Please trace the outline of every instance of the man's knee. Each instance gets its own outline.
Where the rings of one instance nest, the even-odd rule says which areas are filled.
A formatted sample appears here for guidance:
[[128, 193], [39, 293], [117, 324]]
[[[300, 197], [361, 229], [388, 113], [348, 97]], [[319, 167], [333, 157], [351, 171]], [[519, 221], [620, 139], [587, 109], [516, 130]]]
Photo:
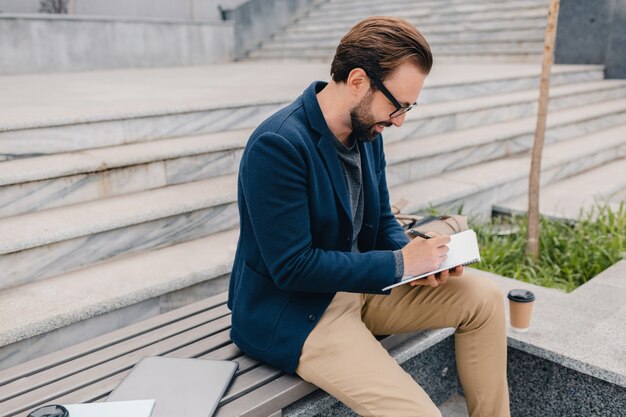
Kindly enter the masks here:
[[468, 282], [469, 289], [466, 295], [469, 299], [469, 305], [471, 310], [469, 319], [466, 323], [462, 323], [462, 327], [478, 327], [489, 321], [494, 319], [503, 320], [504, 310], [504, 304], [502, 292], [497, 284], [487, 278], [476, 276], [471, 277], [466, 277], [466, 279], [471, 280], [471, 284]]

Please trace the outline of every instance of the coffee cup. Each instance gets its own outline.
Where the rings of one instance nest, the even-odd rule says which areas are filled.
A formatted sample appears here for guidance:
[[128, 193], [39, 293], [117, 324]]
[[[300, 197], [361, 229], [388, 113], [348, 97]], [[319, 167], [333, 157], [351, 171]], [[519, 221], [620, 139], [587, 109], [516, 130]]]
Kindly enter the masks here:
[[514, 289], [508, 293], [510, 316], [510, 322], [511, 328], [514, 332], [523, 333], [528, 332], [531, 324], [533, 307], [535, 299], [535, 295], [531, 291], [522, 289]]

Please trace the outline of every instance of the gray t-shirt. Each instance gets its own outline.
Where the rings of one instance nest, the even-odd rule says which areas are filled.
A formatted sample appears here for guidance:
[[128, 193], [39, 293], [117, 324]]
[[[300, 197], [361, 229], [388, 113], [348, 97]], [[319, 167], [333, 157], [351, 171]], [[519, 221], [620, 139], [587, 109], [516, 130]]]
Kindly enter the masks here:
[[[349, 196], [353, 225], [352, 252], [359, 252], [358, 247], [358, 236], [362, 227], [364, 208], [364, 201], [362, 181], [361, 159], [357, 141], [351, 138], [351, 145], [347, 148], [337, 139], [333, 137], [338, 157], [341, 165]], [[400, 279], [404, 273], [403, 257], [400, 250], [395, 250], [394, 254], [396, 261], [396, 278]]]

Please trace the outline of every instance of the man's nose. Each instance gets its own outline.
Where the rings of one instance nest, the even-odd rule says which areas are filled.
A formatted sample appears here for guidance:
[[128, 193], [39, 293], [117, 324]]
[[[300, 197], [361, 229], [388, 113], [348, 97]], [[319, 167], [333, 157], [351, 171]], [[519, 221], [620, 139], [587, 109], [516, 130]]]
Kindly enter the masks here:
[[406, 113], [401, 114], [401, 115], [391, 118], [391, 122], [394, 126], [399, 128], [400, 127], [403, 125], [406, 115]]

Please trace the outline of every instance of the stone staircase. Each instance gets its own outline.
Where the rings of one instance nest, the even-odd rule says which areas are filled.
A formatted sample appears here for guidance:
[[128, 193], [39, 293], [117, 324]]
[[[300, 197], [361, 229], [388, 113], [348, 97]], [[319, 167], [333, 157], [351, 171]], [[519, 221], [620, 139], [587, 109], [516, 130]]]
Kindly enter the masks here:
[[262, 43], [260, 48], [250, 51], [247, 59], [295, 59], [330, 60], [339, 41], [351, 26], [367, 16], [376, 15], [393, 15], [407, 19], [421, 30], [429, 41], [437, 62], [540, 62], [543, 49], [548, 2], [544, 0], [509, 0], [505, 1], [483, 0], [398, 0], [391, 4], [367, 0], [332, 0], [319, 3], [317, 8], [298, 18], [283, 31], [277, 34], [271, 39]]
[[[76, 74], [69, 80], [62, 75], [0, 77], [0, 90], [7, 92], [0, 102], [0, 121], [0, 369], [55, 350], [225, 290], [237, 240], [236, 173], [243, 146], [255, 125], [301, 92], [314, 79], [326, 79], [329, 63], [250, 62], [191, 69], [134, 70]], [[489, 216], [493, 206], [526, 193], [530, 146], [533, 138], [540, 67], [534, 64], [438, 64], [438, 59], [415, 110], [408, 114], [403, 128], [385, 130], [387, 173], [392, 201], [409, 200], [406, 211], [414, 212], [433, 207]], [[577, 175], [590, 175], [607, 164], [626, 173], [626, 80], [604, 80], [602, 66], [555, 66], [553, 70], [549, 121], [541, 181], [547, 186]], [[462, 14], [451, 14], [459, 6], [469, 18], [457, 27], [471, 26], [476, 30], [526, 30], [525, 21], [534, 21], [538, 32], [545, 13], [543, 2], [526, 0], [505, 2], [497, 7], [487, 2], [450, 0], [445, 12], [450, 19], [438, 29], [450, 31]], [[339, 15], [350, 8], [347, 0], [326, 3], [282, 36], [328, 33], [333, 26], [340, 33], [351, 24], [324, 20], [316, 14], [324, 9]], [[490, 27], [484, 5], [495, 13], [510, 13], [521, 26], [505, 25]], [[63, 98], [65, 105], [33, 110], [33, 103], [45, 102], [47, 96]], [[437, 26], [432, 2], [424, 2], [418, 11]], [[626, 175], [613, 178], [612, 191], [626, 189]], [[376, 3], [368, 2], [372, 9], [395, 14], [409, 9], [377, 9]]]

